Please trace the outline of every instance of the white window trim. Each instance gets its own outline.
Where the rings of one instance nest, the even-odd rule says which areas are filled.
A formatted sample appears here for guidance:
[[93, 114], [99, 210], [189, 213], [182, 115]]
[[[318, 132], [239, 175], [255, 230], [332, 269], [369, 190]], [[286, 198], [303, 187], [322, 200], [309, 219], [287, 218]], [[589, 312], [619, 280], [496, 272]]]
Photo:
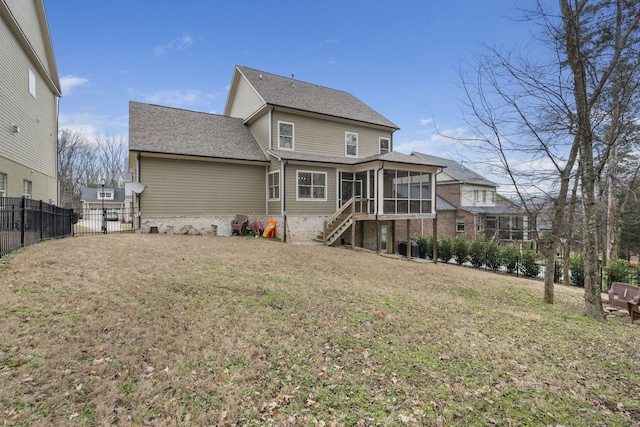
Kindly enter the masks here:
[[[327, 195], [328, 185], [327, 176], [327, 172], [323, 172], [307, 170], [296, 170], [296, 201], [307, 202], [318, 202], [327, 201]], [[299, 198], [299, 175], [300, 173], [321, 174], [325, 175], [325, 182], [324, 186], [325, 190], [324, 193], [324, 198], [312, 198], [314, 197], [306, 198]], [[313, 196], [313, 190], [310, 195]], [[312, 178], [313, 181], [313, 175]]]
[[[291, 122], [279, 121], [277, 123], [278, 132], [277, 139], [277, 145], [278, 149], [283, 150], [294, 151], [295, 147], [295, 124]], [[281, 147], [280, 144], [280, 125], [283, 124], [291, 125], [292, 130], [292, 134], [291, 136], [292, 140], [291, 144], [291, 148], [285, 147]]]
[[[358, 150], [359, 140], [358, 142], [359, 137], [358, 133], [352, 132], [345, 132], [345, 156], [350, 157], [358, 157]], [[356, 151], [355, 155], [353, 154], [348, 154], [348, 135], [355, 135], [355, 140], [356, 144], [355, 145]]]
[[465, 230], [465, 218], [463, 217], [457, 217], [456, 220], [456, 232], [464, 232]]
[[[280, 199], [280, 193], [281, 189], [280, 180], [280, 171], [278, 170], [279, 171], [275, 171], [268, 173], [267, 186], [267, 199], [270, 201], [279, 201]], [[271, 198], [271, 187], [269, 184], [270, 179], [268, 178], [272, 175], [276, 175], [274, 174], [278, 174], [278, 178], [277, 185], [272, 186], [274, 187], [278, 187], [278, 197], [276, 198]]]
[[388, 143], [388, 147], [386, 153], [392, 152], [391, 151], [391, 142], [390, 138], [383, 137], [379, 137], [379, 154], [383, 154], [382, 151], [382, 140], [386, 140]]
[[29, 78], [28, 83], [29, 92], [35, 99], [36, 97], [36, 76], [32, 69], [30, 68], [29, 67], [28, 74], [29, 72], [28, 77]]
[[6, 197], [7, 185], [7, 175], [3, 173], [0, 173], [0, 184], [3, 184], [2, 188], [0, 188], [0, 197]]

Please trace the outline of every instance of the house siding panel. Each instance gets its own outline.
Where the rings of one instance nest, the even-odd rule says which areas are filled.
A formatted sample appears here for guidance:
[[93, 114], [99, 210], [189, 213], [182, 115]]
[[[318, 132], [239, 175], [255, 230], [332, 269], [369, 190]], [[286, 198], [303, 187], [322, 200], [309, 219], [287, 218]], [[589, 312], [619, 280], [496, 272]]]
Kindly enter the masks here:
[[[55, 178], [56, 174], [56, 159], [57, 153], [55, 129], [56, 117], [55, 97], [44, 83], [42, 77], [21, 50], [4, 22], [0, 20], [0, 39], [13, 41], [8, 43], [0, 43], [0, 75], [4, 76], [0, 84], [0, 91], [3, 101], [0, 105], [0, 114], [5, 120], [7, 131], [0, 132], [0, 139], [2, 156]], [[28, 71], [30, 67], [36, 75], [36, 99], [28, 92]], [[10, 128], [11, 123], [17, 124], [20, 128], [20, 133], [12, 134]]]
[[230, 116], [245, 119], [249, 117], [265, 105], [264, 101], [262, 99], [244, 77], [240, 77], [234, 102], [229, 113]]
[[345, 157], [345, 132], [358, 133], [358, 157], [362, 158], [379, 154], [379, 138], [382, 137], [391, 139], [391, 132], [379, 130], [359, 125], [319, 119], [311, 117], [295, 115], [279, 111], [273, 111], [272, 135], [273, 141], [277, 146], [278, 130], [277, 121], [294, 122], [294, 147], [296, 152], [311, 154], [321, 154], [329, 156]]
[[147, 216], [157, 215], [264, 214], [266, 209], [265, 166], [257, 166], [203, 161], [142, 157], [140, 165], [140, 179], [147, 187], [141, 195], [141, 212]]
[[[495, 187], [478, 186], [470, 185], [462, 185], [461, 192], [461, 206], [473, 206], [480, 207], [495, 206], [495, 194], [494, 197], [494, 201], [491, 201], [491, 192], [495, 192]], [[478, 191], [478, 200], [475, 200], [474, 191]]]
[[[336, 211], [337, 199], [336, 187], [337, 189], [336, 178], [337, 174], [335, 168], [327, 168], [307, 166], [290, 165], [286, 167], [286, 189], [287, 205], [285, 209], [288, 215], [331, 215]], [[327, 185], [326, 190], [327, 201], [306, 201], [296, 200], [297, 184], [297, 171], [326, 172]]]
[[43, 35], [40, 27], [36, 7], [34, 0], [4, 0], [18, 24], [21, 28], [37, 56], [39, 57], [43, 64], [46, 64], [46, 52]]
[[249, 126], [250, 131], [260, 146], [265, 151], [269, 149], [269, 121], [270, 113], [264, 114]]
[[[8, 187], [7, 196], [19, 198], [22, 194], [22, 179], [32, 180], [32, 198], [47, 201], [51, 199], [57, 202], [57, 113], [56, 98], [44, 81], [37, 69], [30, 61], [9, 29], [5, 21], [0, 18], [0, 75], [4, 77], [0, 81], [0, 115], [3, 119], [3, 128], [0, 134], [0, 172], [8, 174]], [[37, 20], [34, 7], [29, 1], [24, 3], [15, 1], [10, 3], [11, 8], [17, 7], [20, 13], [19, 20], [26, 27], [33, 26], [37, 27]], [[30, 67], [36, 76], [36, 99], [29, 92], [28, 71]], [[43, 40], [33, 40], [29, 40], [44, 56], [44, 47], [39, 48]], [[27, 36], [34, 37], [40, 34], [39, 28], [27, 31]], [[20, 132], [15, 134], [11, 132], [11, 122], [20, 127]]]

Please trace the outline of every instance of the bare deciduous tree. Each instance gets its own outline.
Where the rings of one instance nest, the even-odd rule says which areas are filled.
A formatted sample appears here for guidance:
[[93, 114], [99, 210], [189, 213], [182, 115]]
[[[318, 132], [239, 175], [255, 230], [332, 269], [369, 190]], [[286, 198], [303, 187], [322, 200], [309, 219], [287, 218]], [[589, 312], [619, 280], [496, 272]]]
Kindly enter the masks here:
[[121, 185], [125, 166], [124, 161], [126, 155], [127, 145], [123, 135], [96, 135], [92, 141], [81, 132], [63, 128], [58, 135], [58, 173], [61, 190], [61, 204], [66, 207], [80, 208], [80, 201], [82, 188], [104, 184], [109, 187], [116, 188]]
[[117, 188], [122, 182], [124, 170], [124, 159], [126, 156], [127, 145], [123, 135], [105, 134], [107, 135], [95, 135], [95, 141], [99, 154], [99, 160], [100, 174], [106, 186], [113, 188]]
[[[554, 260], [559, 241], [571, 227], [567, 227], [565, 210], [569, 188], [579, 180], [583, 219], [582, 233], [585, 256], [585, 315], [603, 321], [601, 290], [598, 271], [596, 187], [624, 126], [621, 118], [629, 112], [631, 95], [626, 85], [635, 86], [639, 80], [638, 52], [640, 5], [631, 0], [559, 0], [559, 14], [548, 14], [538, 2], [538, 9], [526, 17], [540, 24], [542, 31], [539, 40], [550, 49], [548, 56], [536, 61], [527, 56], [502, 54], [498, 49], [491, 49], [488, 55], [481, 59], [475, 71], [476, 83], [472, 85], [462, 77], [472, 119], [468, 121], [475, 133], [474, 146], [488, 147], [493, 154], [492, 160], [501, 166], [525, 204], [529, 200], [528, 191], [546, 191], [553, 196], [554, 208], [551, 232], [541, 249], [547, 260], [548, 274], [545, 278], [545, 301], [552, 302]], [[536, 166], [524, 169], [525, 158]]]

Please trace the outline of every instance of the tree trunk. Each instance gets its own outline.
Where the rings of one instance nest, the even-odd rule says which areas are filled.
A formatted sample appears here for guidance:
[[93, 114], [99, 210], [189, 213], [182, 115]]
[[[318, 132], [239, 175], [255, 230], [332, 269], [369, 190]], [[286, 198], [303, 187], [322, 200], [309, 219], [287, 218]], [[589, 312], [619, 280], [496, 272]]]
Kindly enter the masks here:
[[[584, 216], [584, 236], [583, 234], [584, 248], [585, 278], [585, 292], [584, 297], [585, 301], [584, 312], [585, 316], [594, 318], [599, 321], [604, 321], [604, 315], [602, 306], [601, 291], [601, 282], [599, 276], [599, 267], [597, 247], [597, 221], [595, 195], [594, 189], [595, 183], [595, 177], [593, 173], [593, 168], [584, 167], [582, 177], [582, 189]], [[592, 151], [588, 143], [582, 151], [586, 153], [582, 157], [584, 162], [593, 162]]]
[[555, 280], [554, 282], [556, 254], [557, 246], [558, 245], [554, 244], [548, 248], [546, 255], [543, 251], [546, 262], [544, 279], [545, 277], [544, 296], [544, 302], [550, 304], [554, 304], [554, 288]]
[[568, 238], [563, 246], [563, 285], [570, 285], [571, 281], [570, 280], [570, 262], [571, 242]]
[[565, 28], [566, 47], [567, 59], [573, 75], [573, 92], [575, 101], [577, 124], [577, 134], [580, 151], [581, 182], [584, 217], [584, 231], [583, 236], [585, 269], [584, 314], [599, 321], [604, 321], [601, 296], [601, 285], [598, 275], [599, 271], [596, 240], [597, 228], [597, 215], [595, 200], [595, 188], [596, 180], [593, 155], [593, 136], [590, 117], [591, 111], [587, 87], [586, 65], [582, 50], [582, 36], [579, 19], [579, 11], [573, 9], [566, 0], [560, 0], [560, 7]]

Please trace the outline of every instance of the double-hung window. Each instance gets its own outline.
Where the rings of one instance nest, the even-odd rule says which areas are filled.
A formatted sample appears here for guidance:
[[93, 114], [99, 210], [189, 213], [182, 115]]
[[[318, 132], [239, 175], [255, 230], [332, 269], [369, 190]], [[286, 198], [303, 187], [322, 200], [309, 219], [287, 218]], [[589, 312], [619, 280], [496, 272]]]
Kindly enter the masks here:
[[268, 200], [279, 200], [280, 196], [279, 197], [280, 177], [280, 171], [276, 171], [268, 174]]
[[379, 153], [382, 154], [389, 153], [390, 151], [390, 140], [387, 138], [380, 138], [379, 141]]
[[286, 122], [278, 122], [278, 149], [294, 150], [294, 124]]
[[465, 230], [465, 218], [463, 217], [457, 217], [456, 220], [456, 231], [459, 232], [464, 232]]
[[345, 139], [346, 145], [345, 149], [346, 153], [346, 156], [358, 156], [358, 133], [345, 132]]
[[327, 178], [327, 174], [324, 172], [298, 171], [297, 174], [297, 200], [305, 200], [326, 201]]
[[113, 200], [114, 198], [114, 194], [112, 190], [104, 190], [102, 191], [98, 190], [98, 200]]

